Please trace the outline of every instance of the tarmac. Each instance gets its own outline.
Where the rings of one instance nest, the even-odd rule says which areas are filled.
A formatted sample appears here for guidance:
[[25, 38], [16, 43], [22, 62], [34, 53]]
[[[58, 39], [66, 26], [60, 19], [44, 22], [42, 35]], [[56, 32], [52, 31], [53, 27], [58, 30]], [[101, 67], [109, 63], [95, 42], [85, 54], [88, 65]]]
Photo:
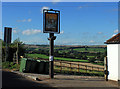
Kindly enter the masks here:
[[68, 75], [56, 74], [54, 75], [54, 79], [50, 79], [49, 76], [49, 75], [42, 74], [26, 73], [22, 73], [18, 71], [3, 71], [3, 88], [14, 87], [31, 87], [29, 88], [34, 87], [34, 88], [37, 87], [49, 87], [57, 89], [62, 88], [80, 88], [84, 89], [88, 88], [95, 89], [120, 89], [120, 87], [117, 82], [113, 81], [105, 81], [104, 77], [92, 76], [84, 76], [72, 75]]

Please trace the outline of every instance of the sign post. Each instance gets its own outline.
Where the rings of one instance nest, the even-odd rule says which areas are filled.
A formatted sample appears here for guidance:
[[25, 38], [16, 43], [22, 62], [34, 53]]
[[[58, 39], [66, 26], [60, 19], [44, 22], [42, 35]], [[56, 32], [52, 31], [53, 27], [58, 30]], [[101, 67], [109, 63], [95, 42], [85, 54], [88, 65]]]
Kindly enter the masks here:
[[8, 61], [10, 61], [9, 56], [9, 45], [11, 42], [12, 30], [13, 29], [9, 27], [5, 27], [4, 30], [4, 41], [6, 45], [6, 49], [5, 56], [6, 54], [5, 58], [5, 62]]
[[56, 36], [54, 36], [54, 33], [59, 34], [60, 32], [60, 11], [51, 9], [50, 10], [44, 9], [43, 12], [43, 33], [49, 33], [49, 38], [48, 39], [50, 42], [49, 57], [49, 75], [51, 79], [54, 78], [54, 41], [56, 38]]

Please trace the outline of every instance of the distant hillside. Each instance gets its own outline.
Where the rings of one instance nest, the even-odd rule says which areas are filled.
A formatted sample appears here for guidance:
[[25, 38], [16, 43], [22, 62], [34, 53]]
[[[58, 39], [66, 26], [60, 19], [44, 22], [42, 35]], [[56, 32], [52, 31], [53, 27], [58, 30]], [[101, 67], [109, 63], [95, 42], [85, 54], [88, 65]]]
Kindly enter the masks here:
[[[104, 45], [87, 45], [89, 46], [85, 45], [76, 45], [78, 46], [74, 45], [55, 45], [55, 47], [67, 47], [80, 48], [106, 48], [108, 46]], [[45, 47], [46, 48], [47, 47], [48, 49], [49, 45], [38, 45], [30, 44], [26, 44], [23, 46], [30, 48], [41, 48]]]

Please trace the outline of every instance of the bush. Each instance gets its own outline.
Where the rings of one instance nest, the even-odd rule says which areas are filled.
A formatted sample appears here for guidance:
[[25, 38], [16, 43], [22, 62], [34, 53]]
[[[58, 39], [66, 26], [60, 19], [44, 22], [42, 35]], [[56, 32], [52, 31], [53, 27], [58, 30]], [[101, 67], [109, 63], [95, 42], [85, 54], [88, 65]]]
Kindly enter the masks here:
[[2, 68], [5, 69], [14, 69], [19, 70], [20, 65], [18, 64], [16, 64], [12, 62], [3, 62], [2, 64]]
[[94, 63], [95, 59], [96, 58], [90, 58], [87, 60], [91, 63]]

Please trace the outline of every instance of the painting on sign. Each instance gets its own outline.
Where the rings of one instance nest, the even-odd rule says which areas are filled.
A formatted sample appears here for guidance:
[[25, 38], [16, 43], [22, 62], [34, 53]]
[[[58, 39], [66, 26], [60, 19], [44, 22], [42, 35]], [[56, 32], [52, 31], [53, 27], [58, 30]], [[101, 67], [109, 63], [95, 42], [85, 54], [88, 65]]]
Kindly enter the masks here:
[[45, 28], [46, 31], [54, 32], [58, 32], [58, 14], [56, 13], [47, 13], [46, 11], [45, 16], [45, 26], [46, 30]]

